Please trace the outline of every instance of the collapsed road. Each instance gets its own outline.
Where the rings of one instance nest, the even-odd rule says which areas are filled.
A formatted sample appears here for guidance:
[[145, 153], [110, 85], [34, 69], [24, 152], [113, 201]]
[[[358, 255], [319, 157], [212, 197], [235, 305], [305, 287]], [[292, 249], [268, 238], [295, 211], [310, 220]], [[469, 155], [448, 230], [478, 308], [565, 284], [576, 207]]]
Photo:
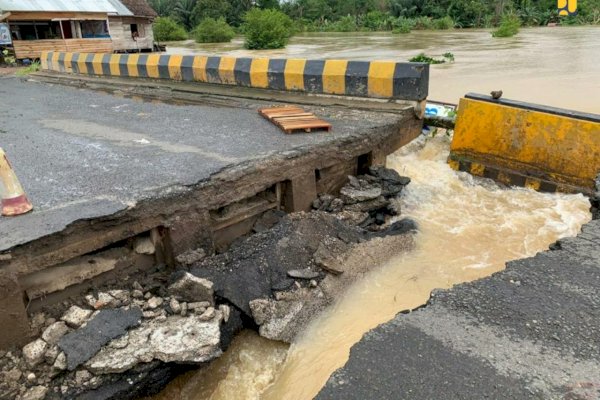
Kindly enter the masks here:
[[[303, 325], [334, 300], [343, 289], [381, 259], [393, 255], [380, 250], [385, 247], [400, 252], [411, 248], [412, 221], [387, 222], [397, 213], [392, 200], [410, 180], [379, 166], [388, 154], [420, 134], [420, 124], [411, 106], [400, 105], [393, 111], [356, 111], [343, 106], [309, 107], [334, 125], [334, 132], [287, 136], [255, 112], [259, 107], [272, 104], [255, 100], [230, 99], [230, 107], [170, 105], [45, 83], [3, 77], [2, 89], [13, 96], [3, 124], [3, 144], [34, 206], [34, 212], [12, 219], [0, 218], [2, 263], [2, 322], [14, 328], [2, 331], [2, 350], [3, 398], [129, 398], [153, 393], [189, 364], [198, 365], [219, 357], [241, 326], [253, 327], [269, 338], [291, 341]], [[285, 212], [306, 211], [315, 208], [315, 212], [284, 217]], [[350, 256], [367, 262], [344, 264]], [[235, 240], [251, 232], [256, 234], [241, 242]], [[342, 193], [336, 198], [326, 193]]]

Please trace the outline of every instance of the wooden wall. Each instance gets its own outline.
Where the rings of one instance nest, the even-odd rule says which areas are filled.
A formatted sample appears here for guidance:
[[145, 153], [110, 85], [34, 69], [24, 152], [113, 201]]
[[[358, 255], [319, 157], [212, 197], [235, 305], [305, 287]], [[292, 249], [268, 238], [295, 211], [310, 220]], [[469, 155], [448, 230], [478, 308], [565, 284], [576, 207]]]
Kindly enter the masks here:
[[[144, 18], [117, 17], [109, 17], [109, 30], [113, 43], [113, 50], [118, 51], [148, 49], [153, 49], [154, 40], [151, 20]], [[138, 26], [139, 37], [134, 41], [131, 34], [130, 24], [137, 24]]]
[[13, 41], [15, 53], [17, 59], [32, 58], [32, 59], [39, 58], [42, 51], [58, 51], [92, 53], [112, 53], [113, 49], [113, 45], [111, 39], [53, 39], [51, 40], [17, 40]]

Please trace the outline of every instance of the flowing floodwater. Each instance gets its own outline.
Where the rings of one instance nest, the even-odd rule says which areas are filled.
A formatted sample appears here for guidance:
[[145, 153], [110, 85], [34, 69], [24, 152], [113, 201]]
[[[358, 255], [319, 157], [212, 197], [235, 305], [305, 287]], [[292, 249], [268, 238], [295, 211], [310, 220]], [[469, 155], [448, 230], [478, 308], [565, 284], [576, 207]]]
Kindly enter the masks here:
[[[332, 373], [347, 361], [350, 348], [369, 330], [393, 318], [398, 312], [413, 309], [426, 303], [432, 290], [480, 278], [502, 269], [506, 261], [534, 255], [561, 237], [576, 235], [582, 224], [590, 219], [588, 200], [581, 195], [543, 194], [520, 188], [502, 188], [493, 183], [451, 170], [446, 163], [450, 141], [445, 135], [427, 139], [422, 138], [388, 158], [388, 166], [413, 179], [402, 196], [403, 217], [409, 216], [418, 221], [417, 248], [410, 253], [398, 255], [385, 265], [378, 267], [351, 288], [333, 307], [317, 318], [291, 347], [263, 339], [248, 330], [238, 336], [224, 356], [205, 368], [178, 378], [156, 399], [211, 400], [251, 399], [274, 400], [306, 400], [316, 395]], [[168, 46], [169, 53], [312, 58], [335, 58], [361, 60], [382, 59], [404, 61], [421, 52], [436, 56], [451, 51], [457, 60], [452, 64], [431, 65], [430, 98], [454, 103], [467, 92], [487, 92], [501, 88], [509, 98], [596, 113], [600, 111], [600, 27], [524, 28], [515, 38], [495, 39], [485, 30], [445, 31], [418, 31], [404, 36], [385, 33], [309, 34], [294, 37], [286, 49], [250, 52], [243, 49], [240, 38], [228, 44], [201, 45], [188, 42]]]
[[388, 158], [388, 166], [413, 179], [402, 195], [403, 217], [410, 216], [418, 222], [417, 249], [407, 254], [399, 255], [386, 264], [375, 269], [346, 293], [340, 301], [313, 322], [286, 353], [286, 345], [258, 338], [255, 334], [247, 332], [235, 342], [225, 356], [207, 369], [187, 375], [172, 385], [160, 398], [194, 400], [209, 399], [213, 400], [248, 399], [277, 400], [288, 399], [306, 400], [315, 396], [331, 374], [347, 361], [350, 348], [369, 330], [393, 318], [398, 312], [413, 309], [426, 303], [432, 290], [438, 288], [448, 288], [457, 283], [470, 281], [503, 269], [506, 261], [534, 255], [561, 237], [576, 235], [582, 224], [590, 220], [589, 201], [583, 195], [544, 194], [521, 188], [502, 188], [490, 181], [475, 178], [465, 173], [452, 171], [446, 163], [450, 139], [439, 134], [435, 139], [423, 137]]
[[488, 93], [492, 90], [503, 89], [505, 98], [538, 103], [600, 114], [600, 26], [579, 27], [550, 27], [521, 29], [519, 34], [511, 38], [492, 38], [488, 30], [416, 31], [401, 36], [388, 33], [312, 33], [293, 37], [285, 49], [278, 50], [250, 51], [243, 49], [243, 41], [239, 38], [228, 44], [197, 44], [192, 41], [175, 43], [167, 47], [168, 53], [248, 56], [252, 57], [323, 58], [362, 60], [383, 60], [406, 61], [421, 52], [436, 56], [451, 51], [455, 56], [455, 63], [431, 66], [429, 99], [457, 103], [459, 98], [469, 92]]

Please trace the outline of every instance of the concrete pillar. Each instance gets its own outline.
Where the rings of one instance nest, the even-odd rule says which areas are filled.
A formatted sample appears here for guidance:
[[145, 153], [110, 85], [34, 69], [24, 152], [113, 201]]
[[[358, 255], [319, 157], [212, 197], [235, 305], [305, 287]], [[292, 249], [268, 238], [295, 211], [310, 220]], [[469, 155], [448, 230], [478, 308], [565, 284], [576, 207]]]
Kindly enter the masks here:
[[317, 198], [316, 180], [314, 171], [311, 170], [286, 182], [285, 181], [283, 193], [283, 207], [286, 212], [307, 211], [311, 209], [312, 202]]
[[12, 346], [26, 344], [29, 334], [29, 323], [23, 300], [23, 293], [18, 283], [16, 276], [11, 272], [4, 269], [0, 269], [0, 328], [0, 349], [7, 349]]
[[378, 149], [374, 149], [371, 154], [371, 166], [380, 166], [385, 167], [386, 165], [387, 156], [386, 151]]

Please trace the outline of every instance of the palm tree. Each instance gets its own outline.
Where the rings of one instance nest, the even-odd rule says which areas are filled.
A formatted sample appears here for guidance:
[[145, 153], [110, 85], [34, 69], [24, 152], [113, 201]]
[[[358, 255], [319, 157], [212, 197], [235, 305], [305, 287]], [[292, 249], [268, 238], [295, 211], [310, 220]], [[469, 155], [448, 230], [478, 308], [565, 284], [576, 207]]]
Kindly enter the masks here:
[[196, 0], [179, 0], [176, 5], [174, 9], [174, 14], [177, 20], [189, 31], [194, 28], [194, 24], [193, 11], [196, 4]]

